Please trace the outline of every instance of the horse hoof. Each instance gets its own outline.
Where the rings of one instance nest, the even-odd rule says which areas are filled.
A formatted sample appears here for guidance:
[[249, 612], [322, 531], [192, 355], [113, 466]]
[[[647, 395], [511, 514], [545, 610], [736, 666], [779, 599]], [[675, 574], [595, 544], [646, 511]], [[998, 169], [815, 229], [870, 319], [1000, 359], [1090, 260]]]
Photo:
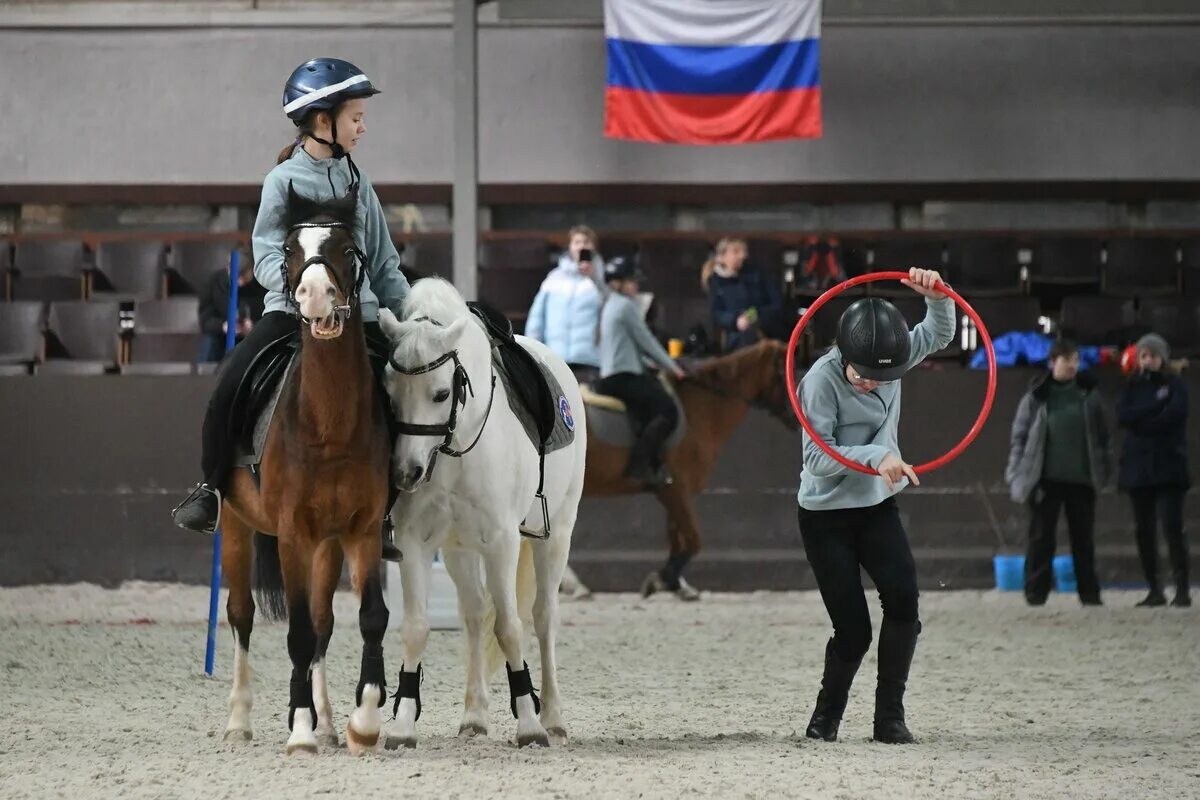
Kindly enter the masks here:
[[561, 746], [567, 744], [568, 736], [566, 729], [564, 727], [554, 726], [547, 729], [547, 735], [552, 745]]
[[223, 742], [232, 742], [251, 741], [253, 737], [252, 731], [245, 729], [227, 729], [223, 735]]
[[547, 734], [540, 732], [531, 734], [519, 735], [517, 743], [519, 748], [524, 748], [529, 746], [546, 747], [551, 746]]
[[417, 738], [406, 736], [402, 737], [389, 735], [385, 741], [385, 749], [390, 750], [395, 750], [402, 747], [406, 749], [415, 749], [417, 746]]
[[286, 754], [290, 756], [299, 754], [318, 755], [318, 746], [314, 743], [300, 742], [298, 743], [289, 743], [286, 748]]
[[353, 727], [348, 726], [346, 733], [346, 742], [348, 750], [354, 755], [359, 755], [379, 751], [380, 736], [378, 732], [371, 734], [366, 734], [355, 731]]
[[477, 723], [467, 723], [460, 726], [458, 736], [464, 738], [485, 737], [489, 734], [486, 727]]

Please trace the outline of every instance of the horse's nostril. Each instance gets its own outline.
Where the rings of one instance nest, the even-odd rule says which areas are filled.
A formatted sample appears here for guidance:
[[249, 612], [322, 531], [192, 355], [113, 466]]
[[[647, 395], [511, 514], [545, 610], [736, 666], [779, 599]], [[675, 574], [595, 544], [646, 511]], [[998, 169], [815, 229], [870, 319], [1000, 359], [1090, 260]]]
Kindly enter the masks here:
[[417, 465], [410, 470], [410, 478], [412, 483], [419, 481], [423, 474], [424, 470], [423, 466]]
[[327, 296], [331, 298], [331, 299], [335, 296], [336, 292], [333, 287], [328, 287], [326, 291]]

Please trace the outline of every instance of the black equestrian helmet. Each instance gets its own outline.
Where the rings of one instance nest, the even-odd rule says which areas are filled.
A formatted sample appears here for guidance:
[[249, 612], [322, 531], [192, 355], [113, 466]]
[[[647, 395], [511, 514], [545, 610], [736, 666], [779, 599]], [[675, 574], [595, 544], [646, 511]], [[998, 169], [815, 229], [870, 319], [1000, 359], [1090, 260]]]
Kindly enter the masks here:
[[897, 307], [883, 298], [869, 297], [854, 302], [842, 315], [838, 324], [836, 343], [844, 361], [853, 366], [860, 376], [869, 380], [890, 381], [901, 378], [907, 370], [911, 347], [907, 322]]

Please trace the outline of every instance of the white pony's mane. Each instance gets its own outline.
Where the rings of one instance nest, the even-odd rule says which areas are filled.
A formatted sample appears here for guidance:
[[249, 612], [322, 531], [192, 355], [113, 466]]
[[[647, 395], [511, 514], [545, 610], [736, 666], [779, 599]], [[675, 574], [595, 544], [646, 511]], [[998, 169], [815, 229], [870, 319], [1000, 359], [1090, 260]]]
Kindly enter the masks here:
[[449, 328], [460, 319], [466, 318], [471, 323], [480, 324], [456, 288], [442, 278], [431, 277], [416, 281], [402, 304], [398, 336], [392, 336], [395, 359], [407, 367], [414, 367], [434, 360], [453, 347], [454, 342], [448, 342]]

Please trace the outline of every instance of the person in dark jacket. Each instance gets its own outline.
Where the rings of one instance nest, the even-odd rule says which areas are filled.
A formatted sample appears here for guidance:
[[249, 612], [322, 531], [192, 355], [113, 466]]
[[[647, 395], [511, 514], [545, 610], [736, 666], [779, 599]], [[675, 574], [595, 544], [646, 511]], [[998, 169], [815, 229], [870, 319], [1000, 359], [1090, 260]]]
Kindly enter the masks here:
[[777, 322], [783, 308], [779, 290], [767, 275], [747, 263], [748, 250], [745, 240], [733, 238], [723, 238], [717, 244], [714, 257], [705, 266], [701, 281], [709, 293], [712, 318], [718, 332], [723, 338], [723, 351], [729, 352], [752, 345], [763, 338], [763, 329], [770, 330]]
[[1175, 592], [1171, 605], [1178, 607], [1191, 606], [1188, 575], [1188, 550], [1183, 528], [1184, 495], [1190, 482], [1186, 449], [1187, 387], [1168, 362], [1169, 346], [1161, 336], [1151, 333], [1137, 341], [1137, 370], [1124, 389], [1117, 403], [1117, 423], [1127, 431], [1119, 460], [1118, 488], [1129, 494], [1135, 517], [1137, 546], [1149, 593], [1137, 606], [1153, 607], [1167, 604], [1158, 575], [1156, 520], [1161, 520], [1172, 564]]
[[[230, 277], [228, 271], [220, 271], [211, 276], [199, 299], [199, 321], [202, 334], [201, 349], [197, 360], [202, 363], [219, 361], [224, 357], [227, 343], [228, 309], [230, 293]], [[241, 341], [263, 315], [265, 290], [254, 278], [254, 262], [249, 247], [239, 246], [236, 251], [238, 255], [238, 315], [236, 333], [237, 341]]]
[[1056, 531], [1060, 508], [1065, 509], [1079, 597], [1082, 605], [1102, 605], [1094, 561], [1094, 520], [1097, 493], [1106, 485], [1110, 473], [1109, 440], [1100, 393], [1090, 372], [1079, 372], [1079, 351], [1073, 343], [1060, 340], [1049, 350], [1049, 373], [1036, 379], [1020, 403], [1012, 427], [1010, 453], [1005, 475], [1014, 502], [1030, 503], [1031, 515], [1025, 567], [1025, 598], [1030, 605], [1043, 606], [1051, 588]]

